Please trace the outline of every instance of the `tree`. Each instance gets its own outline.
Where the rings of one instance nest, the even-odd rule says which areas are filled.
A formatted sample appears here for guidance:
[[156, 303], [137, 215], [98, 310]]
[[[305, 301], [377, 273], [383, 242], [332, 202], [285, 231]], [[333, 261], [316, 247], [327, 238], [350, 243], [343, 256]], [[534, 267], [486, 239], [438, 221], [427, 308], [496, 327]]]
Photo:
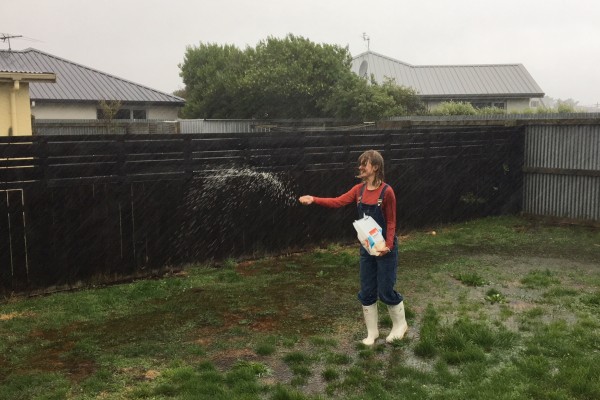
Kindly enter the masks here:
[[418, 94], [415, 89], [410, 88], [397, 85], [394, 79], [386, 78], [384, 82], [380, 87], [383, 92], [392, 98], [395, 107], [386, 111], [384, 116], [391, 117], [391, 116], [408, 115], [420, 115], [427, 112], [427, 106], [419, 99]]
[[254, 48], [249, 47], [242, 51], [233, 46], [221, 46], [201, 43], [198, 47], [188, 47], [184, 60], [180, 66], [185, 88], [187, 103], [183, 111], [184, 116], [190, 118], [290, 118], [294, 119], [328, 117], [360, 119], [377, 119], [385, 116], [402, 115], [424, 109], [413, 90], [396, 86], [391, 80], [379, 86], [374, 82], [369, 83], [351, 71], [351, 56], [348, 49], [335, 45], [313, 43], [307, 39], [289, 34], [283, 39], [270, 37], [262, 41]]
[[243, 118], [236, 106], [240, 83], [243, 73], [245, 57], [243, 52], [234, 46], [230, 45], [221, 46], [216, 44], [202, 44], [198, 47], [188, 47], [183, 62], [179, 66], [181, 70], [180, 74], [186, 86], [184, 91], [187, 96], [187, 101], [182, 113], [184, 117], [193, 118]]
[[179, 89], [172, 92], [173, 95], [187, 100], [188, 96], [186, 88], [182, 88], [184, 89]]
[[352, 74], [350, 67], [351, 58], [348, 49], [326, 44], [316, 44], [305, 38], [289, 35], [283, 39], [279, 39], [271, 37], [259, 43], [254, 51], [248, 51], [250, 62], [244, 81], [244, 86], [248, 93], [253, 93], [254, 105], [251, 116], [261, 118], [303, 118], [327, 116], [322, 107], [322, 100], [330, 97], [337, 82]]
[[387, 117], [406, 115], [418, 115], [426, 113], [426, 106], [418, 97], [414, 89], [398, 86], [393, 79], [387, 79], [380, 85], [376, 83], [372, 76], [370, 81], [353, 74], [348, 80], [339, 82], [334, 91], [334, 95], [326, 101], [325, 108], [332, 116], [343, 119], [376, 120]]
[[101, 118], [104, 122], [107, 129], [109, 133], [115, 133], [116, 129], [116, 121], [117, 115], [122, 106], [122, 102], [118, 100], [100, 100], [98, 104], [100, 108], [101, 112]]
[[578, 101], [574, 100], [570, 98], [566, 100], [561, 100], [560, 98], [557, 102], [557, 112], [560, 113], [576, 113], [577, 111]]
[[394, 107], [393, 98], [382, 91], [377, 89], [377, 85], [374, 81], [370, 83], [365, 79], [355, 75], [338, 82], [334, 89], [333, 95], [324, 101], [324, 107], [328, 114], [333, 117], [342, 119], [361, 120], [376, 120], [382, 118], [387, 111], [391, 111]]

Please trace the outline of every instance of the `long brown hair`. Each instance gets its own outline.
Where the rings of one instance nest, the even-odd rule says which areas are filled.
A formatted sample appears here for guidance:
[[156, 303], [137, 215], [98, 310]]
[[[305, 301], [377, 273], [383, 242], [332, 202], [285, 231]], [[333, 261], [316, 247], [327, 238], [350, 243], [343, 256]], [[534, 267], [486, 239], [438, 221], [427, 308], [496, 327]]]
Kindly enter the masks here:
[[374, 150], [367, 150], [359, 156], [358, 161], [359, 166], [362, 165], [366, 165], [367, 162], [370, 162], [373, 167], [376, 167], [376, 170], [374, 184], [378, 185], [384, 182], [384, 161], [382, 155], [378, 151]]

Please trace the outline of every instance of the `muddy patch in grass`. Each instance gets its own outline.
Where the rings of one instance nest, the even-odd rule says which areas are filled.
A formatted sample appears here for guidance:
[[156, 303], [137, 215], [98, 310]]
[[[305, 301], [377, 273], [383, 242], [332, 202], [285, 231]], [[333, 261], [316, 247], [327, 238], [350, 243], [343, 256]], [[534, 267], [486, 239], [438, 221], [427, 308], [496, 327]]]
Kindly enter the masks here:
[[33, 331], [25, 341], [34, 340], [44, 344], [34, 353], [25, 359], [26, 371], [57, 372], [62, 372], [74, 382], [80, 382], [95, 373], [97, 369], [97, 365], [96, 361], [85, 355], [79, 354], [77, 347], [77, 340], [73, 338], [73, 334], [78, 328], [79, 324], [73, 324], [61, 330], [47, 330], [43, 331], [39, 330]]

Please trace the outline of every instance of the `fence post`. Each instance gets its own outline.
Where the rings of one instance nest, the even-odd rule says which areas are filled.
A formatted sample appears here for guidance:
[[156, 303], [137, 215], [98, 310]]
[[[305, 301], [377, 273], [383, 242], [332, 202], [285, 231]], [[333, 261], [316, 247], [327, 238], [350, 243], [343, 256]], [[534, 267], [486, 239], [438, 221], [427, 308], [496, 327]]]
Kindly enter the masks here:
[[351, 160], [350, 155], [350, 133], [349, 131], [345, 131], [343, 132], [344, 142], [344, 158], [346, 167], [351, 171], [354, 164], [353, 160]]
[[188, 136], [184, 136], [184, 142], [183, 140], [184, 150], [183, 148], [184, 156], [184, 168], [185, 174], [188, 179], [192, 178], [193, 174], [192, 157], [192, 139], [191, 135], [186, 135]]
[[38, 160], [38, 164], [41, 171], [41, 181], [43, 187], [46, 188], [48, 187], [48, 142], [47, 137], [44, 136], [34, 137], [34, 145], [38, 148], [33, 152], [37, 154]]
[[392, 137], [392, 134], [390, 130], [386, 130], [385, 132], [384, 139], [385, 137], [384, 144], [384, 151], [387, 157], [388, 156], [389, 158], [389, 154], [391, 153]]
[[244, 135], [241, 139], [239, 143], [240, 149], [242, 151], [243, 155], [244, 164], [249, 167], [252, 167], [252, 157], [250, 147], [250, 140], [248, 135]]
[[124, 135], [116, 135], [117, 151], [117, 180], [120, 185], [123, 184], [125, 176], [124, 163], [125, 165], [125, 154], [124, 143], [125, 139]]

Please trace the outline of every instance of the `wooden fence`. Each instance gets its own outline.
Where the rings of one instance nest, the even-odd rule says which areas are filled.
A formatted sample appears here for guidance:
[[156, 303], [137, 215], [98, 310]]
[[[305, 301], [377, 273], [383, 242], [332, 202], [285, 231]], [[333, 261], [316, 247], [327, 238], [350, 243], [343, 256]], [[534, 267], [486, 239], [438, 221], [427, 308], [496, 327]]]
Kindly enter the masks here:
[[337, 196], [355, 184], [356, 160], [364, 150], [373, 148], [381, 151], [386, 161], [386, 179], [397, 193], [399, 229], [484, 216], [519, 212], [522, 200], [523, 132], [519, 127], [464, 127], [424, 128], [415, 127], [402, 130], [256, 133], [252, 134], [150, 135], [79, 135], [0, 138], [0, 292], [36, 291], [96, 282], [101, 283], [137, 276], [146, 276], [188, 263], [297, 250], [333, 241], [353, 240], [355, 234], [351, 225], [356, 213], [354, 207], [337, 210], [298, 206], [297, 197], [303, 194]]

